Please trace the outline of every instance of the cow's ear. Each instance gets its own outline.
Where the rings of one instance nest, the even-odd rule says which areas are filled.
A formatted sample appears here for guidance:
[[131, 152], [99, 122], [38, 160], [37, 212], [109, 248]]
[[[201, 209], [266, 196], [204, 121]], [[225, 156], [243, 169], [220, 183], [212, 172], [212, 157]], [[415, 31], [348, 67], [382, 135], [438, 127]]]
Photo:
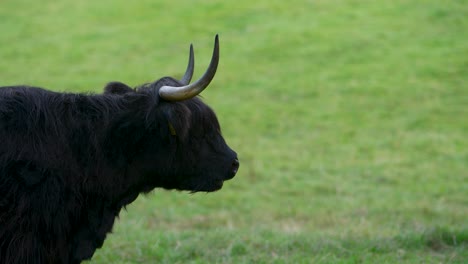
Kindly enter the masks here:
[[104, 94], [124, 94], [130, 92], [134, 91], [133, 90], [132, 88], [125, 84], [120, 82], [111, 82], [107, 84], [104, 89]]
[[104, 140], [104, 148], [109, 158], [115, 162], [129, 162], [132, 158], [140, 149], [142, 145], [142, 141], [146, 133], [143, 120], [136, 119], [134, 115], [126, 114], [111, 124]]
[[192, 117], [192, 114], [190, 110], [184, 103], [180, 102], [176, 102], [169, 104], [171, 105], [163, 110], [165, 118], [168, 122], [168, 127], [167, 128], [171, 135], [176, 136], [181, 139], [185, 139], [187, 137], [190, 126], [190, 121]]
[[128, 162], [134, 154], [139, 151], [142, 145], [142, 141], [147, 134], [145, 118], [144, 113], [138, 108], [145, 104], [146, 99], [143, 95], [136, 93], [126, 94], [124, 96], [128, 109], [116, 114], [110, 121], [104, 134], [103, 141], [103, 147], [105, 152], [107, 152], [108, 157], [116, 162]]

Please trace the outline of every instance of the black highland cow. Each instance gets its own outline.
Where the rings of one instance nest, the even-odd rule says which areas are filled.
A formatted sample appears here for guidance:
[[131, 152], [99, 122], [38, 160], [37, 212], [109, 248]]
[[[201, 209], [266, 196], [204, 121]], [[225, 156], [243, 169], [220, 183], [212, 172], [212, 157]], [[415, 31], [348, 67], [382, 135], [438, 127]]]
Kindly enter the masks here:
[[234, 177], [239, 166], [236, 153], [228, 147], [223, 138], [214, 112], [196, 96], [209, 84], [216, 72], [219, 56], [219, 43], [216, 35], [213, 57], [206, 73], [196, 82], [189, 84], [194, 67], [192, 46], [186, 73], [180, 82], [168, 76], [133, 89], [122, 83], [112, 82], [107, 85], [103, 94], [77, 94], [52, 92], [40, 88], [24, 86], [0, 87], [0, 263], [78, 263], [92, 257], [96, 249], [101, 247], [121, 208], [135, 200], [139, 194], [148, 192], [158, 187], [169, 189], [209, 192], [219, 190], [225, 181]]

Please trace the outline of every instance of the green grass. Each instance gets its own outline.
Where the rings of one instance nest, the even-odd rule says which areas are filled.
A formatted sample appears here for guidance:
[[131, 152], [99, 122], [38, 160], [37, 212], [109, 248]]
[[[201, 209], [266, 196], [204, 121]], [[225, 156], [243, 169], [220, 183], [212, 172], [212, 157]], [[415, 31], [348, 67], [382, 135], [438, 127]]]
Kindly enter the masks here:
[[216, 110], [228, 143], [240, 154], [241, 166], [239, 174], [220, 191], [212, 194], [191, 194], [158, 190], [135, 201], [116, 223], [114, 231], [89, 263], [464, 263], [468, 261], [468, 5], [462, 1], [288, 1], [134, 1], [45, 1], [3, 0], [0, 9], [0, 85], [27, 84], [42, 86], [61, 91], [101, 91], [106, 81], [117, 80], [136, 85], [167, 75], [180, 76], [185, 69], [189, 44], [194, 42], [198, 77], [209, 63], [214, 35], [220, 33], [221, 57], [219, 72], [211, 86], [202, 94], [206, 102]]

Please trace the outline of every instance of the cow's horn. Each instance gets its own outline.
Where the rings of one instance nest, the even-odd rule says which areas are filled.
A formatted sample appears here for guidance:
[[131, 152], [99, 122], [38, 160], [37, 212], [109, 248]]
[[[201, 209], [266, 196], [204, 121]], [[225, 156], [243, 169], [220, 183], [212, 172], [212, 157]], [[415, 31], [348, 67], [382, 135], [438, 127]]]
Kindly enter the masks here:
[[194, 70], [194, 57], [193, 46], [191, 43], [190, 48], [189, 59], [186, 71], [184, 75], [180, 81], [183, 85], [188, 85], [190, 82], [192, 78]]
[[160, 88], [159, 93], [160, 97], [166, 100], [171, 101], [179, 101], [189, 99], [197, 95], [205, 89], [209, 84], [213, 78], [216, 72], [219, 60], [219, 46], [218, 35], [216, 35], [214, 49], [212, 57], [210, 64], [208, 68], [201, 78], [191, 84], [179, 87], [169, 86], [164, 86]]

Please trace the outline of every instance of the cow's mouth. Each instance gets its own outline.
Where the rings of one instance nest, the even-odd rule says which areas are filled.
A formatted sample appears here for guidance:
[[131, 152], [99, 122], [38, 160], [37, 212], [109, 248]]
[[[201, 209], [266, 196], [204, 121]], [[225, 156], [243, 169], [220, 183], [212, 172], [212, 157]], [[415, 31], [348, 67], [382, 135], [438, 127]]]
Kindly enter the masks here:
[[208, 181], [203, 184], [201, 184], [194, 186], [188, 188], [188, 189], [191, 193], [202, 192], [214, 192], [220, 190], [223, 186], [224, 180], [220, 179], [213, 179], [215, 180]]
[[211, 187], [213, 188], [208, 192], [212, 192], [220, 190], [223, 186], [223, 180], [219, 180], [214, 182], [213, 183]]
[[220, 179], [219, 180], [215, 180], [210, 184], [211, 185], [206, 187], [208, 187], [206, 191], [208, 192], [212, 192], [220, 190], [223, 186], [224, 180]]

